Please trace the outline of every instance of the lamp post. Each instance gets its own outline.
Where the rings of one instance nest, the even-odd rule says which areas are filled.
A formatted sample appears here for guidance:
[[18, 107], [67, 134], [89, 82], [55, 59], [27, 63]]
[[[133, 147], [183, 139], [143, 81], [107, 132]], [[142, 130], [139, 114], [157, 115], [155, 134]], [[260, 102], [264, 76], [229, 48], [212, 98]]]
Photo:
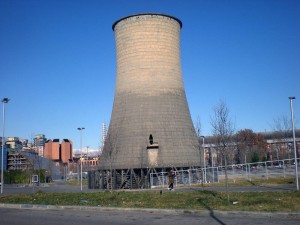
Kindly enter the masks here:
[[200, 136], [202, 139], [203, 154], [203, 160], [204, 174], [204, 183], [206, 183], [206, 165], [205, 152], [204, 141], [205, 137], [204, 136]]
[[5, 119], [5, 103], [9, 103], [7, 102], [11, 99], [5, 98], [2, 99], [3, 106], [2, 123], [2, 145], [1, 162], [1, 194], [3, 193], [4, 179], [4, 147], [5, 141], [4, 137]]
[[81, 160], [80, 158], [81, 163], [81, 167], [80, 171], [81, 177], [80, 175], [81, 187], [81, 192], [82, 190], [82, 166], [83, 168], [82, 161], [82, 156], [83, 158], [82, 149], [82, 131], [86, 128], [83, 127], [79, 127], [81, 128], [77, 128], [80, 132], [80, 142], [81, 156]]
[[291, 118], [292, 126], [293, 137], [294, 153], [295, 170], [295, 175], [296, 187], [297, 191], [299, 191], [298, 174], [298, 167], [297, 169], [298, 165], [297, 158], [296, 146], [295, 135], [294, 118], [293, 105], [293, 100], [296, 98], [293, 96], [288, 98], [290, 99]]

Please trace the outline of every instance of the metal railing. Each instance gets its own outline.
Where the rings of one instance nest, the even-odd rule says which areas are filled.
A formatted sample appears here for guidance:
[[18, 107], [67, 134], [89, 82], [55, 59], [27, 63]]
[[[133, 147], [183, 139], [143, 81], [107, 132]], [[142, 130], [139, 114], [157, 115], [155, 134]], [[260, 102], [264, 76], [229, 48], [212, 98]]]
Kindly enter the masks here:
[[[227, 165], [227, 174], [229, 182], [234, 182], [238, 179], [252, 180], [252, 179], [260, 177], [260, 178], [267, 179], [272, 176], [280, 176], [295, 175], [295, 163], [293, 159], [286, 159], [280, 160], [242, 164]], [[196, 184], [217, 183], [225, 179], [225, 169], [224, 165], [219, 167], [210, 167], [193, 169], [181, 170], [176, 170], [175, 173], [174, 186], [191, 186]], [[168, 172], [160, 172], [156, 173], [150, 173], [150, 182], [151, 188], [158, 187], [164, 187], [168, 186]], [[299, 161], [299, 157], [297, 160]], [[299, 167], [299, 163], [297, 166]]]

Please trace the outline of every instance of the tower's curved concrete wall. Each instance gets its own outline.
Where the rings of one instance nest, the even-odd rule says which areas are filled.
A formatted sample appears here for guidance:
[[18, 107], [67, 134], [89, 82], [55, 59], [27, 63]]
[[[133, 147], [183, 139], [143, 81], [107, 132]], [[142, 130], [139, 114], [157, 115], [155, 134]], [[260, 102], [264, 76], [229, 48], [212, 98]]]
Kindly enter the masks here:
[[[200, 166], [200, 157], [197, 139], [190, 115], [183, 84], [180, 57], [180, 32], [182, 24], [177, 18], [160, 14], [140, 14], [122, 18], [112, 25], [115, 35], [117, 59], [117, 75], [113, 109], [106, 142], [102, 159], [103, 166], [109, 164], [118, 169], [130, 168]], [[149, 144], [150, 133], [153, 137], [153, 144]]]

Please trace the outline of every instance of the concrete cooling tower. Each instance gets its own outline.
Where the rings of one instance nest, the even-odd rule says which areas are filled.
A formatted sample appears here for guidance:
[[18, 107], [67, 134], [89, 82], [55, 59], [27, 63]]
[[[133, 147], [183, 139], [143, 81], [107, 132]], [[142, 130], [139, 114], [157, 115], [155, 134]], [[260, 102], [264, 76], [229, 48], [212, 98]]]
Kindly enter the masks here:
[[117, 66], [117, 74], [114, 101], [111, 119], [101, 161], [102, 165], [115, 169], [142, 168], [160, 168], [200, 166], [200, 155], [197, 138], [190, 115], [183, 83], [180, 56], [180, 33], [182, 25], [181, 21], [174, 17], [166, 15], [149, 13], [129, 16], [116, 21], [112, 27], [115, 35]]

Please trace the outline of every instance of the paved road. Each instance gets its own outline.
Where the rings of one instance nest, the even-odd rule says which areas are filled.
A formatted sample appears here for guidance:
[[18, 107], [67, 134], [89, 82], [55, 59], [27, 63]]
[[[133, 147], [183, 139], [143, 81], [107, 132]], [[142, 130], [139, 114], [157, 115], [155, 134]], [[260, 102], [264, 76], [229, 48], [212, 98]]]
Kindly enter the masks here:
[[[39, 186], [33, 185], [35, 186], [29, 185], [31, 186], [25, 185], [4, 185], [3, 189], [3, 193], [8, 195], [13, 194], [19, 194], [23, 193], [26, 194], [33, 193], [38, 191], [49, 192], [81, 192], [80, 185], [78, 186], [68, 185], [65, 181], [59, 180], [57, 180], [52, 183], [48, 184], [40, 184]], [[92, 190], [88, 189], [87, 185], [83, 185], [83, 192], [91, 192], [100, 191], [98, 190]]]
[[211, 225], [237, 224], [250, 225], [256, 224], [265, 225], [298, 225], [300, 222], [300, 218], [269, 218], [263, 217], [259, 218], [253, 217], [248, 217], [244, 218], [239, 216], [230, 216], [210, 215], [202, 216], [190, 214], [178, 214], [162, 212], [150, 212], [128, 211], [104, 211], [59, 209], [50, 209], [46, 210], [32, 209], [18, 209], [0, 208], [0, 214], [1, 216], [0, 225], [41, 225], [39, 224], [47, 225], [80, 225], [84, 224], [93, 225], [105, 224], [114, 225], [133, 225], [137, 224], [142, 225], [180, 225], [184, 224], [195, 225], [202, 225], [200, 224]]

